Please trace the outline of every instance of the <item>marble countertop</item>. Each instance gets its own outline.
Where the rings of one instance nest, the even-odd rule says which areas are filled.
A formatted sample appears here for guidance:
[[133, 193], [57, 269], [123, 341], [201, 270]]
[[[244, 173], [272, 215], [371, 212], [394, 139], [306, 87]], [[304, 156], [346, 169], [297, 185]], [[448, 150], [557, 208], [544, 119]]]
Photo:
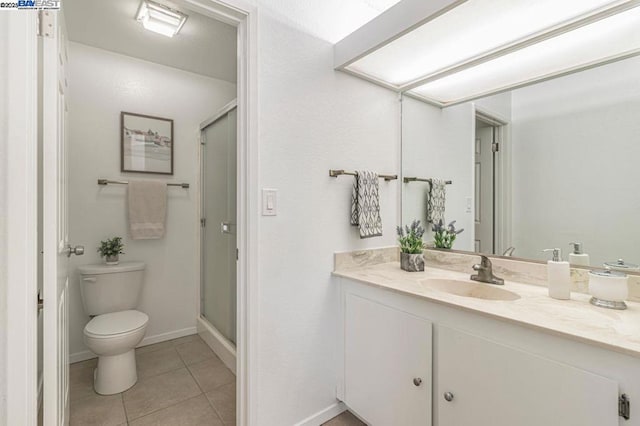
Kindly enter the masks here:
[[550, 298], [546, 287], [507, 281], [504, 286], [495, 286], [518, 294], [521, 298], [513, 301], [489, 300], [460, 296], [428, 288], [422, 281], [428, 279], [452, 279], [473, 282], [469, 280], [470, 274], [429, 267], [423, 272], [407, 272], [400, 269], [399, 262], [388, 262], [378, 264], [333, 271], [333, 275], [424, 299], [433, 302], [511, 322], [520, 325], [612, 350], [640, 358], [640, 302], [627, 302], [628, 310], [619, 311], [595, 307], [589, 303], [590, 295], [572, 292], [570, 300], [558, 300]]

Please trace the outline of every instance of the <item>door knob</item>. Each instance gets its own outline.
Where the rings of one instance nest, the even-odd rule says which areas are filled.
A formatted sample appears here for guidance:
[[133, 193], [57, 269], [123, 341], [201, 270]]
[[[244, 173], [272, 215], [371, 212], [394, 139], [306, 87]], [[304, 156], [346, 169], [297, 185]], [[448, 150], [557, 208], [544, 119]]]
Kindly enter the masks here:
[[449, 392], [445, 392], [444, 395], [443, 394], [445, 400], [449, 402], [453, 400], [454, 398], [454, 397], [453, 393]]
[[67, 253], [67, 257], [69, 257], [73, 254], [79, 256], [84, 254], [84, 246], [80, 246], [80, 245], [73, 247], [69, 244], [67, 247], [66, 251]]
[[422, 383], [422, 379], [420, 378], [414, 378], [413, 380], [413, 384], [417, 387], [419, 387]]

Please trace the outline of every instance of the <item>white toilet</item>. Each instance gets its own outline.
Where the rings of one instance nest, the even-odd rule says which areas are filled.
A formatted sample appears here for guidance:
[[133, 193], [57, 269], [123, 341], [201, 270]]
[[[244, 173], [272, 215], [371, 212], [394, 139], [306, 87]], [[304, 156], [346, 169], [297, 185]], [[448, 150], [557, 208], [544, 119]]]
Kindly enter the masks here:
[[141, 262], [127, 262], [116, 265], [87, 265], [79, 267], [81, 294], [85, 312], [93, 317], [84, 328], [84, 341], [88, 348], [98, 356], [98, 365], [94, 373], [94, 387], [96, 392], [103, 395], [120, 393], [134, 385], [137, 380], [135, 353], [134, 348], [144, 337], [148, 321], [148, 315], [134, 309], [138, 306], [143, 282], [145, 264]]

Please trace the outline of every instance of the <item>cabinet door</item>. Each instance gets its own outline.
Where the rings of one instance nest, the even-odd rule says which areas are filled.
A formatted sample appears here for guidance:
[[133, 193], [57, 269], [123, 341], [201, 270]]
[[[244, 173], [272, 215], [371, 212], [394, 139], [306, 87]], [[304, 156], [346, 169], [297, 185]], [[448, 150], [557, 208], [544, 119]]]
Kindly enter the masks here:
[[352, 294], [347, 294], [345, 308], [345, 401], [347, 406], [370, 424], [377, 426], [427, 426], [431, 425], [432, 383], [432, 326], [430, 322], [401, 311]]
[[[436, 361], [437, 376], [436, 397], [436, 423], [441, 426], [544, 426], [548, 425], [569, 426], [618, 426], [618, 384], [611, 380], [571, 366], [553, 361], [452, 329], [439, 326], [437, 330]], [[446, 391], [454, 395], [450, 402], [445, 399]]]

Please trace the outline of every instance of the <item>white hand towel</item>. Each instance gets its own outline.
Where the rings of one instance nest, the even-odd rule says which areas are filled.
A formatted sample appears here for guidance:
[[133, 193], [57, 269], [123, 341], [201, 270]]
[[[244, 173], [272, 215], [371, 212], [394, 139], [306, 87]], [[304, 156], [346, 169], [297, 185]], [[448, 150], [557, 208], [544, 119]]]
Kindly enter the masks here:
[[166, 205], [167, 197], [167, 186], [165, 182], [148, 180], [141, 180], [137, 181], [129, 181], [128, 188], [128, 215], [130, 232], [132, 239], [158, 239], [163, 237], [165, 232]]
[[360, 238], [368, 238], [382, 235], [382, 228], [380, 212], [379, 191], [379, 181], [377, 173], [366, 171], [357, 171], [352, 193], [351, 214], [351, 225], [355, 226], [359, 226]]
[[446, 185], [445, 180], [433, 178], [431, 181], [427, 204], [427, 222], [437, 224], [442, 221], [444, 224], [446, 193]]

